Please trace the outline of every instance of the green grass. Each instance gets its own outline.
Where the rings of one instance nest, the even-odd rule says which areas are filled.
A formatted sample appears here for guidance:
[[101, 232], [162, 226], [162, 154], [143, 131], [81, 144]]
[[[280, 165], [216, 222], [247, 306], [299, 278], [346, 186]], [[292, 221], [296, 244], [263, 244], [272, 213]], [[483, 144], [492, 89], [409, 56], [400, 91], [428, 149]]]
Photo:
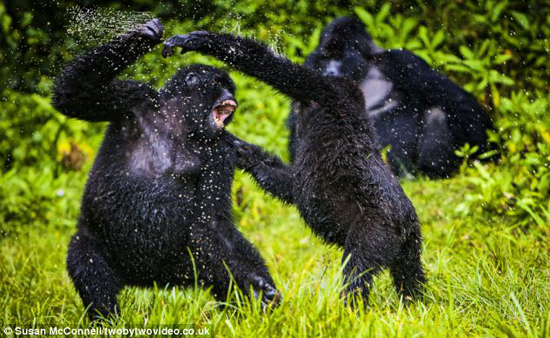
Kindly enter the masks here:
[[[119, 296], [123, 314], [119, 326], [133, 327], [147, 324], [192, 324], [201, 327], [206, 326], [216, 335], [259, 336], [267, 335], [382, 336], [462, 336], [466, 335], [491, 336], [550, 336], [550, 258], [547, 240], [498, 218], [464, 217], [454, 211], [467, 187], [463, 176], [448, 180], [404, 182], [405, 189], [415, 205], [422, 223], [425, 240], [423, 259], [427, 268], [429, 281], [425, 301], [404, 306], [393, 289], [389, 275], [385, 273], [376, 278], [369, 309], [353, 311], [342, 304], [340, 263], [341, 251], [322, 244], [304, 224], [295, 208], [284, 205], [261, 192], [248, 177], [239, 172], [234, 189], [240, 197], [234, 212], [239, 228], [260, 249], [284, 298], [280, 307], [268, 312], [261, 311], [257, 301], [224, 308], [205, 291], [191, 288], [142, 289], [126, 288]], [[68, 227], [61, 227], [51, 221], [43, 224], [35, 224], [0, 242], [0, 316], [3, 323], [28, 325], [40, 323], [85, 327], [90, 323], [83, 315], [83, 307], [69, 280], [64, 263], [68, 241], [74, 230]], [[80, 172], [80, 183], [67, 189], [81, 190], [85, 173]], [[73, 213], [56, 215], [61, 219], [73, 217]]]
[[[369, 308], [352, 310], [342, 303], [341, 251], [324, 245], [305, 225], [294, 207], [286, 206], [265, 194], [244, 173], [237, 173], [233, 190], [235, 220], [238, 227], [260, 250], [284, 299], [279, 307], [271, 311], [263, 311], [257, 301], [241, 302], [225, 307], [213, 300], [208, 291], [191, 288], [142, 289], [126, 288], [118, 295], [123, 312], [118, 327], [143, 327], [147, 325], [192, 325], [209, 328], [211, 333], [221, 336], [391, 336], [475, 336], [550, 337], [550, 251], [548, 226], [525, 218], [518, 223], [506, 213], [508, 206], [495, 202], [486, 210], [482, 205], [490, 194], [471, 181], [479, 175], [475, 170], [464, 170], [453, 179], [433, 181], [422, 179], [402, 183], [415, 206], [423, 225], [424, 243], [423, 259], [428, 275], [425, 300], [405, 306], [395, 293], [388, 272], [376, 277]], [[90, 324], [65, 269], [65, 257], [70, 236], [74, 233], [80, 200], [91, 159], [80, 172], [60, 170], [59, 157], [49, 158], [33, 145], [42, 158], [28, 167], [23, 160], [10, 173], [0, 176], [0, 201], [4, 206], [6, 224], [0, 224], [0, 324], [18, 324], [27, 328], [35, 323], [86, 328]], [[239, 111], [230, 129], [239, 136], [287, 158], [285, 120], [289, 107], [288, 100], [259, 83], [233, 72], [238, 87]], [[79, 147], [97, 149], [100, 139], [99, 129], [82, 122], [70, 121], [67, 134], [62, 133], [59, 142], [75, 141]], [[157, 50], [143, 62], [153, 70], [145, 73], [144, 79], [167, 78], [181, 62], [209, 60], [199, 56], [161, 60]], [[41, 109], [44, 116], [57, 116], [59, 121], [50, 118], [45, 130], [54, 135], [65, 119], [42, 105], [27, 110]], [[486, 194], [480, 205], [464, 213], [463, 201], [480, 191]], [[511, 166], [502, 166], [491, 171], [497, 177], [512, 175]], [[49, 139], [43, 134], [44, 139], [32, 139], [38, 144], [46, 144]], [[496, 191], [494, 195], [502, 199], [502, 192]], [[506, 197], [509, 203], [517, 197]]]

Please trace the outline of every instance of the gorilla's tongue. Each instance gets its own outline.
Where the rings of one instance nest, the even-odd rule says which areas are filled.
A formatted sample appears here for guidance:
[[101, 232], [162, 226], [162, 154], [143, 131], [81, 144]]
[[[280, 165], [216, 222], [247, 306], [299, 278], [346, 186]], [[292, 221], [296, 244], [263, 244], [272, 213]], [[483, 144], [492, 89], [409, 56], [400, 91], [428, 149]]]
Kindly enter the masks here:
[[231, 100], [225, 100], [219, 105], [214, 108], [213, 113], [214, 120], [218, 128], [220, 129], [224, 127], [224, 122], [236, 109], [237, 105], [235, 101]]

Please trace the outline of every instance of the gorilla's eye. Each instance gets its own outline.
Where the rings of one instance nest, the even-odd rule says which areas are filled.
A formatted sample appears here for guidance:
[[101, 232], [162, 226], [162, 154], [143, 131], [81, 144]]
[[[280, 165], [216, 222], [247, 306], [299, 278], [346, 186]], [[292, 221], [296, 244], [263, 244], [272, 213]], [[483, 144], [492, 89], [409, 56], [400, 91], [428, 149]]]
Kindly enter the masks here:
[[186, 84], [189, 85], [195, 85], [198, 80], [198, 78], [196, 74], [194, 73], [188, 73], [185, 79]]

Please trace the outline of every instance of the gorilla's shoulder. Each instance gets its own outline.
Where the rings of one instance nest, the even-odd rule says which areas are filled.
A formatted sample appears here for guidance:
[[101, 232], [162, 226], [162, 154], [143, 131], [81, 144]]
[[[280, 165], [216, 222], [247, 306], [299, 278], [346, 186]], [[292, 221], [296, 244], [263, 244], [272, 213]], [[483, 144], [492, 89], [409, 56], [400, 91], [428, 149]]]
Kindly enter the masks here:
[[380, 54], [380, 57], [395, 64], [415, 66], [417, 67], [419, 66], [431, 68], [427, 62], [419, 56], [408, 50], [402, 49], [390, 49]]

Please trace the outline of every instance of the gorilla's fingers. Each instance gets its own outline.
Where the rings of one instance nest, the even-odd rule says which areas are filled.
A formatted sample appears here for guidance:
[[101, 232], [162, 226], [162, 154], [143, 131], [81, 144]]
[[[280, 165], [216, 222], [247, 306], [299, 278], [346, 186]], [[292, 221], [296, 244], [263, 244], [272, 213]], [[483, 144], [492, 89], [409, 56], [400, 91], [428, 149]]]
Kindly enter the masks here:
[[279, 305], [282, 301], [282, 297], [281, 293], [276, 290], [272, 285], [268, 284], [266, 284], [263, 291], [263, 297], [262, 301], [268, 305], [274, 307]]
[[185, 36], [183, 35], [175, 35], [164, 42], [162, 54], [165, 58], [172, 55], [173, 53], [173, 49], [176, 47], [181, 46]]
[[155, 30], [152, 28], [148, 26], [146, 26], [146, 28], [148, 31], [149, 32], [144, 32], [144, 36], [145, 35], [151, 38], [154, 38], [155, 34]]
[[156, 19], [154, 19], [150, 21], [158, 30], [163, 29], [163, 27], [161, 23], [160, 24], [160, 20], [155, 18]]
[[162, 25], [158, 19], [153, 19], [142, 25], [137, 26], [135, 32], [140, 35], [148, 39], [157, 43], [161, 41], [164, 35], [164, 29]]
[[267, 306], [275, 306], [279, 305], [282, 299], [281, 294], [277, 291], [275, 287], [268, 282], [265, 278], [258, 276], [253, 276], [250, 281], [252, 285], [254, 298], [258, 299], [261, 293], [261, 299], [262, 305]]
[[183, 54], [188, 51], [187, 45], [188, 47], [189, 43], [189, 36], [187, 35], [176, 35], [166, 40], [164, 43], [162, 54], [165, 58], [172, 55], [175, 47], [180, 47], [182, 48], [181, 53]]
[[197, 50], [211, 42], [209, 38], [210, 33], [205, 31], [198, 31], [183, 35], [176, 35], [170, 38], [165, 41], [163, 50], [162, 54], [164, 58], [172, 55], [174, 47], [182, 47], [181, 54], [185, 54], [187, 52]]
[[165, 41], [162, 52], [162, 56], [165, 58], [172, 55], [172, 47], [167, 46]]

